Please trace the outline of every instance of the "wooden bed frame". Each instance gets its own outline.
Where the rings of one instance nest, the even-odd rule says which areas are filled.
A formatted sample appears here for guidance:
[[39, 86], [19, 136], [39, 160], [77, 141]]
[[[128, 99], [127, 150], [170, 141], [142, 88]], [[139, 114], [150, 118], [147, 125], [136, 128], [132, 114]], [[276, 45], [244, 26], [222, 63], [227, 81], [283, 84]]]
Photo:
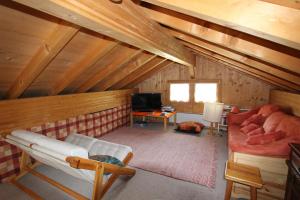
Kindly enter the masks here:
[[[264, 156], [260, 156], [242, 153], [234, 152], [229, 152], [229, 159], [235, 162], [251, 165], [260, 168], [261, 173], [264, 183], [264, 187], [258, 190], [258, 199], [265, 200], [284, 199], [286, 179], [287, 177], [288, 168], [286, 164], [286, 158], [280, 158]], [[270, 103], [279, 105], [291, 111], [295, 116], [300, 116], [300, 94], [290, 93], [285, 91], [273, 90], [270, 93]], [[249, 198], [250, 195], [249, 188], [240, 184], [234, 184], [232, 194], [233, 197]]]

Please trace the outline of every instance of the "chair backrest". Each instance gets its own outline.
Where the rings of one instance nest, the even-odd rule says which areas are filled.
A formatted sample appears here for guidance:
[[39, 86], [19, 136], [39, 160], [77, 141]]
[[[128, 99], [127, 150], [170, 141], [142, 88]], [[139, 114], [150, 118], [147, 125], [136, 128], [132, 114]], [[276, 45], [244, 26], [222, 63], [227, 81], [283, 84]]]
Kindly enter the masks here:
[[26, 152], [34, 158], [40, 162], [53, 167], [61, 170], [71, 175], [81, 179], [86, 180], [92, 183], [94, 179], [94, 172], [89, 170], [75, 169], [69, 166], [69, 164], [65, 160], [66, 157], [71, 156], [76, 156], [88, 159], [88, 150], [80, 146], [73, 144], [61, 141], [51, 138], [35, 133], [23, 130], [17, 130], [13, 131], [11, 135], [8, 135], [6, 141], [17, 146]]

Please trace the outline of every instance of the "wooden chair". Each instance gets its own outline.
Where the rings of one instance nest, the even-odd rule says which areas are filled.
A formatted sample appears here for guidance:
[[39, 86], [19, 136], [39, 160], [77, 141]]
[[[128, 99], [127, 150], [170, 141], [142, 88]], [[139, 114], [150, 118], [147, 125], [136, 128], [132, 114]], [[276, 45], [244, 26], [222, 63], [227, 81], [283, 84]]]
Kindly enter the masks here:
[[[110, 155], [118, 158], [123, 161], [124, 165], [126, 166], [133, 157], [132, 151], [130, 147], [99, 140], [78, 134], [73, 134], [67, 137], [66, 142], [64, 142], [49, 138], [45, 136], [27, 131], [19, 130], [7, 136], [6, 141], [22, 149], [22, 153], [20, 165], [20, 174], [11, 180], [13, 184], [33, 198], [36, 199], [42, 199], [41, 197], [30, 189], [17, 181], [27, 173], [30, 173], [60, 189], [76, 199], [83, 200], [90, 199], [75, 191], [38, 172], [34, 169], [41, 163], [52, 166], [78, 178], [91, 182], [93, 185], [93, 189], [92, 200], [100, 200], [118, 177], [121, 175], [135, 176], [135, 170], [127, 167], [120, 167], [120, 166], [92, 160], [84, 157], [90, 153]], [[37, 160], [33, 165], [30, 161], [30, 156]], [[63, 152], [68, 148], [73, 151], [68, 152]], [[43, 144], [49, 144], [44, 148]], [[77, 154], [81, 156], [71, 155], [73, 154]]]
[[235, 163], [231, 161], [227, 161], [226, 163], [225, 172], [225, 179], [227, 180], [227, 184], [225, 196], [224, 200], [230, 200], [233, 183], [238, 183], [250, 186], [250, 192], [251, 200], [256, 200], [257, 198], [257, 188], [262, 188], [263, 184], [261, 177], [259, 168], [250, 166], [243, 164], [241, 164]]

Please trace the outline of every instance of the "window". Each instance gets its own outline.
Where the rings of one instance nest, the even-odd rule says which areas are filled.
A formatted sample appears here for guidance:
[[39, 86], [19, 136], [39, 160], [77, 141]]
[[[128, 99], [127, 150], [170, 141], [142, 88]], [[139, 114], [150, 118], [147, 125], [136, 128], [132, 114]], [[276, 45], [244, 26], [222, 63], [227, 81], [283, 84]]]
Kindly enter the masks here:
[[189, 92], [190, 94], [190, 88], [189, 83], [171, 83], [170, 86], [170, 101], [183, 102], [189, 102], [190, 97]]
[[217, 100], [217, 83], [196, 83], [195, 85], [195, 89], [194, 96], [195, 102], [216, 102]]

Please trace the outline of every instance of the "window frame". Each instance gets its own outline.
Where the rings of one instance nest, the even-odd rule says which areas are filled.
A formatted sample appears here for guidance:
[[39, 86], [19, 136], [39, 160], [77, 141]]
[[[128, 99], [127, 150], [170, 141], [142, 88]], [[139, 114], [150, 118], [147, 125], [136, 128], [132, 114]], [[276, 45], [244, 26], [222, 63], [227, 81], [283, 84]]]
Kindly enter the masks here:
[[[216, 83], [217, 85], [217, 102], [221, 102], [221, 80], [219, 79], [194, 79], [192, 80], [169, 80], [168, 82], [167, 95], [167, 100], [169, 105], [171, 105], [176, 108], [176, 110], [180, 112], [193, 113], [203, 113], [204, 103], [205, 102], [195, 102], [195, 85], [198, 83]], [[170, 86], [171, 84], [175, 84], [178, 83], [188, 83], [189, 85], [189, 101], [187, 102], [183, 102], [171, 101], [170, 98]]]

